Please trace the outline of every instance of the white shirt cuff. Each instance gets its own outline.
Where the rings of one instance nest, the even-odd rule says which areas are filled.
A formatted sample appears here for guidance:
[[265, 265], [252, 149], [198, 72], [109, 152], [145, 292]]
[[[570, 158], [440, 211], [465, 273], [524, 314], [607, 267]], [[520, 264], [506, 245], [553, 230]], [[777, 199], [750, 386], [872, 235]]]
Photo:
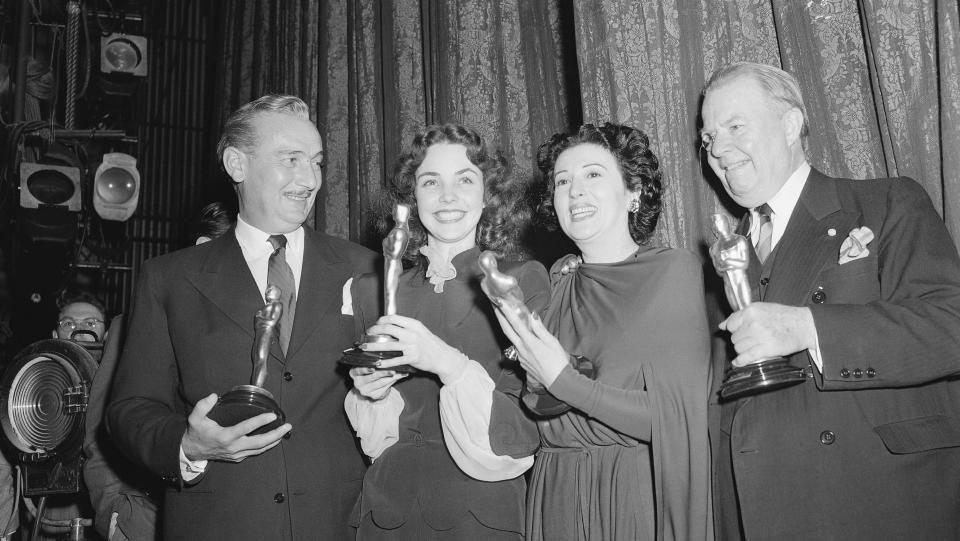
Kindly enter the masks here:
[[807, 349], [813, 362], [816, 367], [821, 374], [823, 373], [823, 366], [822, 353], [820, 348], [818, 335], [816, 334], [816, 330], [814, 330], [816, 347], [815, 348]]
[[489, 436], [491, 414], [495, 384], [483, 367], [471, 359], [460, 377], [440, 389], [440, 412], [445, 444], [453, 459], [465, 474], [482, 481], [499, 481], [515, 478], [531, 467], [534, 459], [530, 456], [517, 459], [495, 454], [492, 449]]
[[399, 440], [399, 418], [404, 406], [403, 398], [396, 389], [391, 388], [386, 397], [380, 400], [373, 401], [361, 396], [356, 389], [352, 389], [347, 395], [344, 402], [344, 407], [348, 418], [360, 441], [362, 451], [374, 461], [388, 448]]
[[208, 463], [207, 460], [192, 461], [187, 458], [181, 446], [179, 452], [180, 471], [182, 479], [186, 482], [192, 481], [204, 473]]

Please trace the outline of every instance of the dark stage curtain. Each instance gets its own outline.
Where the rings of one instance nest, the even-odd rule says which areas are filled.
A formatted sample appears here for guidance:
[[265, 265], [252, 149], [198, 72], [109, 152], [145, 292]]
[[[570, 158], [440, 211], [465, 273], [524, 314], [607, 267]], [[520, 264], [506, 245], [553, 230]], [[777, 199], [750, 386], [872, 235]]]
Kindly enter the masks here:
[[698, 153], [697, 114], [702, 84], [714, 69], [729, 61], [748, 60], [780, 65], [798, 77], [808, 105], [811, 123], [810, 163], [831, 175], [864, 178], [908, 174], [925, 186], [955, 239], [960, 239], [960, 40], [957, 1], [798, 0], [592, 0], [287, 0], [233, 0], [224, 2], [216, 120], [220, 123], [232, 108], [270, 90], [300, 94], [313, 108], [330, 156], [314, 226], [336, 235], [370, 242], [369, 212], [402, 144], [426, 123], [454, 121], [477, 127], [508, 155], [518, 174], [533, 174], [535, 147], [548, 135], [586, 122], [619, 121], [646, 130], [661, 159], [667, 186], [657, 241], [698, 251], [712, 240], [707, 217], [718, 209], [735, 212]]
[[571, 99], [568, 79], [577, 77], [573, 51], [564, 48], [573, 38], [565, 35], [559, 2], [530, 2], [526, 0], [453, 2], [433, 1], [308, 1], [274, 2], [237, 0], [225, 3], [221, 76], [220, 124], [231, 109], [268, 91], [297, 93], [311, 105], [327, 149], [324, 188], [318, 201], [315, 226], [332, 234], [377, 244], [371, 237], [371, 210], [403, 144], [427, 123], [458, 122], [473, 126], [502, 149], [519, 174], [530, 175], [535, 147], [532, 143], [569, 127], [579, 111], [570, 111], [569, 101], [579, 108], [578, 98]]

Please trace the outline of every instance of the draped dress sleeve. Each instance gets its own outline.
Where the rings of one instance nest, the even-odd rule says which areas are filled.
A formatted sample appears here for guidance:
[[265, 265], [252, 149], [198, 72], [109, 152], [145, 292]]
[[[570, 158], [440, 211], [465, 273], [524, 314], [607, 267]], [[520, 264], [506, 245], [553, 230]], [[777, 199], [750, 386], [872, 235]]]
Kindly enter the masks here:
[[679, 540], [712, 539], [712, 510], [709, 470], [709, 448], [707, 432], [707, 405], [709, 393], [709, 335], [704, 299], [701, 264], [693, 254], [684, 250], [652, 249], [631, 265], [593, 275], [588, 265], [576, 276], [559, 276], [547, 324], [571, 354], [596, 355], [602, 377], [591, 380], [568, 366], [548, 389], [551, 394], [575, 408], [574, 412], [540, 427], [550, 432], [546, 440], [565, 441], [575, 440], [598, 445], [636, 440], [649, 444], [653, 467], [657, 539]]

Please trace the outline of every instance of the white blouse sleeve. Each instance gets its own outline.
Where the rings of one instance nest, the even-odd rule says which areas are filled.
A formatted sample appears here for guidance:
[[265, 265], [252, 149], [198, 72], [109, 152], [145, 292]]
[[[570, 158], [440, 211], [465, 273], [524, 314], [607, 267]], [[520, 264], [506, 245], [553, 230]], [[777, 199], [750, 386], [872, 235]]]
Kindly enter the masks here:
[[534, 458], [530, 456], [519, 458], [495, 454], [491, 447], [489, 433], [495, 383], [480, 364], [471, 360], [459, 378], [441, 388], [439, 405], [444, 439], [449, 452], [461, 470], [473, 478], [483, 481], [498, 481], [516, 478], [532, 466]]
[[372, 401], [359, 394], [356, 389], [352, 389], [346, 396], [344, 403], [346, 414], [360, 441], [362, 451], [373, 460], [377, 459], [384, 451], [399, 440], [399, 419], [404, 406], [403, 398], [396, 389], [391, 388], [387, 396], [379, 401]]

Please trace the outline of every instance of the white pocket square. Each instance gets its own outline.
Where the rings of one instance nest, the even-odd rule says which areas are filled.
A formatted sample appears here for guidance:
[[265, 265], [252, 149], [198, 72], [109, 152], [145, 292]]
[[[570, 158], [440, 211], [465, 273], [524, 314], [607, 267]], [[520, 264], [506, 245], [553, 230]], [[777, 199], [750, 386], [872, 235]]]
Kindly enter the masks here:
[[341, 314], [354, 316], [352, 304], [351, 288], [353, 279], [352, 277], [347, 280], [342, 289], [342, 299]]
[[849, 262], [869, 256], [870, 250], [866, 247], [875, 237], [874, 233], [867, 226], [862, 226], [851, 230], [847, 237], [843, 242], [840, 248], [838, 263], [842, 265]]

